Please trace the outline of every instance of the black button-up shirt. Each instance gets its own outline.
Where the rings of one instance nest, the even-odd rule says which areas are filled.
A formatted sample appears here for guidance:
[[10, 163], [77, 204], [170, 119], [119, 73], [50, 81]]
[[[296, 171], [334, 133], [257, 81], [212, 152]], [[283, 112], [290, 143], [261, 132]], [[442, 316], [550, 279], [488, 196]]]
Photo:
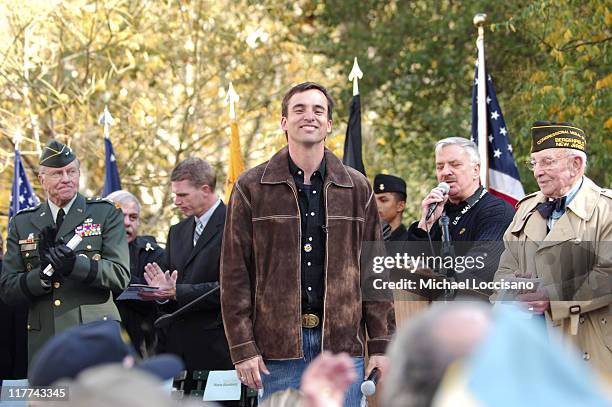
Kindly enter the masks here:
[[289, 169], [294, 179], [297, 189], [298, 199], [301, 221], [301, 295], [302, 313], [321, 313], [323, 309], [324, 285], [324, 271], [326, 247], [325, 220], [323, 193], [323, 187], [325, 172], [325, 160], [324, 158], [318, 170], [312, 174], [309, 185], [304, 183], [304, 172], [289, 157]]

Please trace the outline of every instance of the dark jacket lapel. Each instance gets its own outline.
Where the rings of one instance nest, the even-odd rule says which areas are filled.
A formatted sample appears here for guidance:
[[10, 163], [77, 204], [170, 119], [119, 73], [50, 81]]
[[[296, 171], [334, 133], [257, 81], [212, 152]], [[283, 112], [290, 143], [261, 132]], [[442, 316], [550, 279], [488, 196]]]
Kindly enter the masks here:
[[218, 232], [222, 231], [225, 219], [225, 206], [222, 201], [217, 208], [216, 208], [199, 238], [196, 245], [192, 250], [187, 260], [184, 265], [185, 268]]
[[193, 234], [195, 227], [194, 219], [191, 217], [172, 227], [176, 229], [168, 239], [172, 239], [171, 247], [167, 253], [170, 257], [170, 262], [167, 266], [179, 270], [183, 270], [185, 266], [187, 258], [190, 256], [193, 248]]

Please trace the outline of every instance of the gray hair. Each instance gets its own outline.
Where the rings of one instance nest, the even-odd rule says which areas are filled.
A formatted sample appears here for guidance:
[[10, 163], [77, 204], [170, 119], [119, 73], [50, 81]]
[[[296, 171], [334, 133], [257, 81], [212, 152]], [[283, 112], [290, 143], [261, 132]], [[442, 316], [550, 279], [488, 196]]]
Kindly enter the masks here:
[[124, 190], [119, 190], [111, 193], [106, 198], [114, 202], [122, 204], [126, 202], [131, 202], [135, 203], [139, 214], [141, 210], [141, 205], [139, 201], [136, 196], [129, 192]]
[[461, 137], [449, 137], [438, 141], [435, 146], [435, 153], [438, 154], [441, 149], [449, 145], [455, 145], [459, 146], [469, 155], [470, 161], [474, 164], [480, 164], [480, 158], [478, 150], [478, 146], [472, 141], [468, 139]]
[[189, 157], [178, 164], [173, 170], [171, 174], [171, 182], [178, 181], [188, 180], [196, 187], [200, 187], [207, 184], [213, 191], [216, 185], [216, 175], [211, 165], [206, 161], [200, 158], [194, 157]]
[[565, 148], [563, 148], [568, 155], [569, 156], [576, 157], [580, 157], [582, 161], [582, 165], [581, 170], [586, 173], [587, 163], [587, 154], [583, 151], [575, 149]]
[[[388, 353], [391, 364], [382, 396], [382, 405], [389, 407], [423, 407], [430, 406], [447, 368], [456, 360], [471, 353], [483, 335], [483, 328], [488, 328], [491, 320], [491, 308], [483, 303], [469, 302], [455, 303], [448, 304], [437, 304], [419, 315], [400, 331], [390, 346]], [[461, 335], [456, 332], [458, 328], [465, 330]]]

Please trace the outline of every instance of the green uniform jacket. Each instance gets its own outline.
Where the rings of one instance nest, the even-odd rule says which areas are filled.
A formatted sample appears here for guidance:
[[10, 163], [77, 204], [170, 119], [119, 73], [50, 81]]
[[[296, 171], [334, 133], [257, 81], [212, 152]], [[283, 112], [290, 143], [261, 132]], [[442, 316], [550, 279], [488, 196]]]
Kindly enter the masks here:
[[76, 260], [72, 273], [64, 277], [55, 272], [51, 289], [41, 286], [40, 273], [39, 239], [41, 230], [48, 226], [54, 226], [51, 211], [46, 201], [35, 208], [21, 211], [10, 220], [7, 242], [7, 249], [0, 278], [0, 296], [5, 303], [13, 304], [25, 302], [29, 304], [28, 321], [28, 350], [30, 362], [37, 351], [54, 335], [77, 325], [101, 319], [121, 320], [110, 291], [122, 291], [130, 281], [129, 264], [129, 255], [122, 214], [111, 202], [97, 198], [86, 198], [78, 194], [57, 234], [57, 240], [62, 237], [67, 243], [77, 229], [84, 240], [75, 248]]

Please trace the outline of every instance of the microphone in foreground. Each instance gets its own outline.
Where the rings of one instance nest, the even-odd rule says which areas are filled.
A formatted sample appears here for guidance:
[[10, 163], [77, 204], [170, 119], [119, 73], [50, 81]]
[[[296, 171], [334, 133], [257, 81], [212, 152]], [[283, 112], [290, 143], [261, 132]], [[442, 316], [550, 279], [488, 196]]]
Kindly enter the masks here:
[[[440, 182], [436, 188], [440, 189], [445, 196], [447, 195], [450, 189], [450, 186], [445, 182]], [[435, 202], [436, 203], [432, 203], [429, 205], [429, 209], [425, 221], [429, 220], [433, 214], [439, 203]]]
[[376, 385], [378, 380], [379, 374], [379, 369], [375, 367], [367, 378], [361, 385], [361, 391], [364, 396], [371, 396], [375, 394], [376, 390]]
[[[69, 241], [66, 245], [66, 246], [72, 250], [74, 250], [79, 244], [82, 240], [82, 238], [79, 234], [75, 234]], [[53, 275], [54, 271], [51, 265], [49, 264], [43, 271], [43, 272], [46, 276], [50, 277]]]

